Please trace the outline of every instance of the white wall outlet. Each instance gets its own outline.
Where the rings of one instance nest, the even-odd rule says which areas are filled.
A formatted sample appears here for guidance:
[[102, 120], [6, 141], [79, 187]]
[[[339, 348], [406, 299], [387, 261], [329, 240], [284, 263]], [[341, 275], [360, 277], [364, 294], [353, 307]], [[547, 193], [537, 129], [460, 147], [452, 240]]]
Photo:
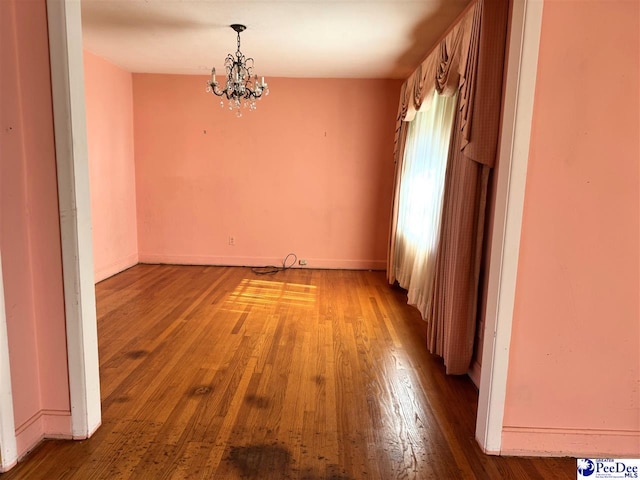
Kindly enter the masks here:
[[231, 246], [235, 246], [235, 237], [233, 236], [229, 236], [228, 243]]
[[299, 265], [303, 266], [307, 265], [307, 260], [305, 259], [300, 259], [299, 261]]

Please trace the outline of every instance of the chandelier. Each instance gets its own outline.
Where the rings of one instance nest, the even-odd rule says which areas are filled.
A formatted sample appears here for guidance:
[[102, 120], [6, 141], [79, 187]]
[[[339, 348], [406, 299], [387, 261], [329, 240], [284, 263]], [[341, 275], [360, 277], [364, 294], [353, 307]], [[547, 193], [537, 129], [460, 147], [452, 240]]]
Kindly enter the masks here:
[[[258, 82], [258, 76], [253, 74], [253, 66], [254, 62], [253, 58], [247, 58], [240, 52], [240, 33], [246, 29], [246, 26], [238, 24], [229, 25], [237, 34], [237, 50], [234, 55], [228, 54], [225, 60], [226, 80], [226, 86], [220, 90], [219, 83], [216, 79], [216, 72], [215, 67], [212, 69], [211, 80], [207, 82], [208, 86], [206, 90], [220, 97], [227, 97], [229, 110], [235, 110], [238, 117], [242, 116], [241, 107], [247, 108], [251, 111], [256, 109], [256, 100], [269, 93], [269, 89], [262, 76]], [[224, 99], [220, 101], [221, 107], [224, 107]]]

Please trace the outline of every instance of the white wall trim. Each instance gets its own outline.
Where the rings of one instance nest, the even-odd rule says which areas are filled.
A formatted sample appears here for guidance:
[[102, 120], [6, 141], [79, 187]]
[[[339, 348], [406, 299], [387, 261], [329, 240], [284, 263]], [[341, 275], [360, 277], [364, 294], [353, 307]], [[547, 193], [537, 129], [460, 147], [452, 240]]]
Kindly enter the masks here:
[[14, 466], [17, 462], [18, 458], [14, 416], [9, 356], [8, 336], [6, 322], [6, 314], [4, 296], [4, 291], [2, 270], [0, 267], [0, 472], [5, 472]]
[[638, 445], [640, 445], [640, 430], [622, 429], [572, 428], [536, 427], [513, 427], [505, 426], [503, 430], [503, 436], [507, 445], [529, 445], [527, 449], [502, 449], [502, 454], [518, 456], [571, 457], [584, 458], [604, 458], [608, 457], [623, 458], [634, 458], [638, 456]]
[[81, 439], [89, 437], [101, 424], [101, 413], [97, 333], [90, 207], [88, 162], [85, 105], [80, 0], [47, 0], [48, 21], [57, 169], [63, 268], [72, 430], [73, 438]]
[[[187, 265], [222, 266], [257, 266], [272, 265], [281, 266], [285, 256], [277, 257], [259, 257], [237, 256], [211, 255], [154, 254], [150, 253], [140, 253], [138, 259], [138, 263], [157, 264]], [[341, 269], [364, 270], [385, 270], [387, 263], [383, 260], [361, 259], [325, 259], [299, 256], [307, 260], [307, 266], [301, 268]], [[287, 260], [288, 263], [295, 259], [289, 257]], [[292, 268], [299, 268], [297, 262]]]
[[513, 0], [508, 48], [507, 68], [496, 199], [488, 290], [480, 388], [476, 429], [476, 439], [485, 453], [500, 454], [501, 450], [511, 333], [515, 295], [521, 230], [529, 150], [543, 6], [542, 0]]

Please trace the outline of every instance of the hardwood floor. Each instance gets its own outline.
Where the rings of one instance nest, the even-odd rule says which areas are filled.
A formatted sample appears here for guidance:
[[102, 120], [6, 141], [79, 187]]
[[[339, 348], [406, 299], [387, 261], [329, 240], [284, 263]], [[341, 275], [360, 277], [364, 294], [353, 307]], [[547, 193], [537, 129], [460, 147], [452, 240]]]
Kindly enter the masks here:
[[400, 290], [389, 287], [382, 272], [290, 270], [271, 276], [258, 276], [244, 268], [139, 265], [96, 285], [97, 296], [103, 423], [91, 439], [84, 441], [46, 441], [1, 479], [333, 479], [576, 479], [576, 460], [495, 457], [482, 454], [474, 439], [477, 392], [468, 377], [446, 377], [441, 362], [425, 349], [425, 325]]

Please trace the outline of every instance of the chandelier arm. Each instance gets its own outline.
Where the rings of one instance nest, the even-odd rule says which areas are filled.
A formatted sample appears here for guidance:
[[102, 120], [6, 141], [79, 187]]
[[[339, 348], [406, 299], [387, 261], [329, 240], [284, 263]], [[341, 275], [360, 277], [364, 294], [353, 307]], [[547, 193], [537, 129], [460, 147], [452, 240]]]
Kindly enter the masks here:
[[218, 96], [222, 96], [224, 95], [224, 91], [221, 91], [217, 82], [210, 81], [208, 84], [212, 93]]
[[[263, 76], [260, 83], [258, 83], [258, 76], [253, 74], [254, 58], [246, 58], [241, 51], [241, 44], [240, 33], [246, 29], [245, 25], [235, 24], [230, 26], [237, 34], [237, 50], [234, 55], [229, 53], [225, 59], [226, 81], [226, 85], [221, 89], [215, 75], [215, 67], [212, 71], [212, 77], [208, 84], [209, 90], [217, 96], [221, 97], [225, 97], [230, 101], [229, 105], [229, 109], [239, 109], [242, 101], [244, 102], [244, 107], [250, 107], [250, 111], [256, 108], [254, 101], [269, 92]], [[242, 115], [237, 110], [238, 117]], [[220, 105], [223, 106], [222, 100]]]

